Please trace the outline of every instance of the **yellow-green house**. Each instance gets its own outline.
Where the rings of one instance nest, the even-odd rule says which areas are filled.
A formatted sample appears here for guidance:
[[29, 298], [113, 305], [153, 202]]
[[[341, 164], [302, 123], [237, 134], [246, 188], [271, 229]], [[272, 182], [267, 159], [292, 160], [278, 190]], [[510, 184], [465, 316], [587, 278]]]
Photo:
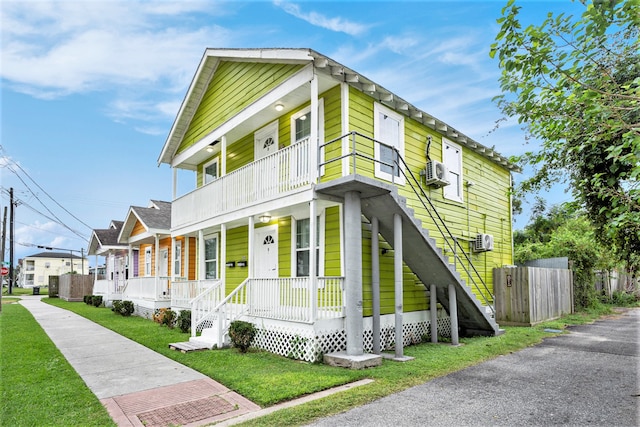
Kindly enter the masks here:
[[[194, 340], [223, 346], [229, 322], [240, 319], [252, 322], [259, 328], [256, 345], [281, 354], [311, 360], [333, 353], [344, 354], [348, 359], [393, 348], [400, 359], [403, 346], [430, 336], [489, 335], [500, 333], [492, 315], [492, 268], [512, 264], [511, 174], [516, 168], [507, 159], [353, 70], [311, 49], [206, 49], [158, 159], [176, 170], [189, 170], [195, 173], [195, 187], [187, 194], [175, 194], [171, 206], [171, 236], [175, 239], [192, 238], [196, 260], [194, 280], [172, 281], [172, 292], [197, 289], [188, 307], [192, 312]], [[180, 186], [174, 173], [174, 189]]]

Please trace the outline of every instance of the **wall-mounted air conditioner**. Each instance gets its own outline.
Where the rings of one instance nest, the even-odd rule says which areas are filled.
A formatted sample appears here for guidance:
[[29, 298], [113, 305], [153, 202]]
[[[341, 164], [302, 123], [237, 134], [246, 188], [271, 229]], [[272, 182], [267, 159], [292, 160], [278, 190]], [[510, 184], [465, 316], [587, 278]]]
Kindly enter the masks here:
[[492, 251], [494, 248], [494, 240], [493, 236], [489, 234], [485, 234], [481, 233], [482, 234], [477, 234], [475, 241], [473, 243], [475, 252], [479, 252]]
[[429, 160], [426, 165], [425, 174], [425, 184], [440, 187], [449, 185], [448, 175], [448, 171], [446, 166], [442, 163], [434, 160]]

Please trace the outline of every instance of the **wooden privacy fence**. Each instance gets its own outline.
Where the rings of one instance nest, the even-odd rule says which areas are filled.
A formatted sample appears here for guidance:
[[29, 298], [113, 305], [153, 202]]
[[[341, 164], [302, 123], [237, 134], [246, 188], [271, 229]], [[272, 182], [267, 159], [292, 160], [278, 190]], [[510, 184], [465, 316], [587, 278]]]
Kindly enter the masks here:
[[573, 276], [571, 270], [565, 269], [530, 267], [517, 267], [513, 268], [497, 268], [493, 270], [495, 300], [496, 320], [499, 324], [510, 325], [526, 325], [530, 326], [544, 321], [554, 319], [573, 312]]
[[84, 295], [92, 295], [93, 291], [93, 276], [88, 275], [70, 274], [67, 274], [59, 276], [59, 297], [66, 301], [83, 301]]

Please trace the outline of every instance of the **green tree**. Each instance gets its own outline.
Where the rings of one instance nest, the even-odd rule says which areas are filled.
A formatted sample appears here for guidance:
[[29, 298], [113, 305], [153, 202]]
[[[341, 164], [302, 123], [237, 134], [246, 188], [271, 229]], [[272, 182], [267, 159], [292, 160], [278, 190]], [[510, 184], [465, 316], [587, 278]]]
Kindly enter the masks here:
[[581, 17], [549, 14], [541, 24], [522, 28], [518, 16], [521, 8], [510, 0], [504, 8], [498, 22], [501, 28], [491, 49], [491, 57], [497, 57], [502, 71], [500, 82], [503, 94], [495, 99], [504, 114], [518, 118], [530, 137], [540, 141], [540, 148], [514, 159], [523, 166], [530, 165], [534, 167], [534, 175], [520, 184], [519, 189], [524, 192], [539, 190], [560, 179], [568, 179], [574, 198], [584, 207], [589, 220], [598, 231], [596, 235], [599, 241], [619, 256], [631, 268], [640, 268], [640, 188], [638, 184], [640, 173], [640, 67], [639, 50], [640, 0], [580, 2], [586, 7]]
[[574, 299], [577, 307], [589, 307], [596, 299], [594, 283], [594, 270], [612, 270], [620, 261], [609, 251], [599, 244], [597, 237], [598, 232], [589, 221], [584, 210], [577, 207], [575, 203], [565, 203], [546, 209], [543, 202], [539, 200], [527, 226], [521, 231], [515, 232], [519, 237], [515, 244], [515, 260], [518, 264], [533, 259], [559, 257], [568, 257], [573, 264], [574, 278]]

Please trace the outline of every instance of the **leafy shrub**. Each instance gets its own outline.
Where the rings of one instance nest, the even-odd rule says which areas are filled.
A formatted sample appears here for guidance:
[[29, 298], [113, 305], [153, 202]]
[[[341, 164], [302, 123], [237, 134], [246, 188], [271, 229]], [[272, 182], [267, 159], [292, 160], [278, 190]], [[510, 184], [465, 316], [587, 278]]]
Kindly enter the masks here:
[[126, 301], [114, 300], [113, 302], [112, 311], [123, 316], [131, 316], [135, 309], [134, 305], [132, 301]]
[[93, 304], [92, 301], [93, 295], [85, 295], [83, 298], [84, 303], [88, 305], [92, 305]]
[[614, 305], [619, 306], [632, 306], [638, 301], [637, 297], [633, 293], [629, 293], [620, 291], [615, 291], [611, 297], [611, 301]]
[[101, 306], [103, 301], [103, 297], [99, 295], [93, 295], [91, 299], [92, 305], [95, 307], [99, 307]]
[[191, 325], [191, 311], [189, 310], [182, 310], [179, 315], [176, 322], [178, 327], [183, 333], [187, 333], [190, 331]]
[[229, 327], [229, 334], [232, 345], [240, 350], [241, 353], [246, 353], [248, 349], [251, 345], [255, 337], [257, 331], [254, 325], [251, 323], [243, 321], [233, 321]]
[[166, 325], [168, 328], [173, 329], [175, 325], [177, 316], [176, 312], [170, 309], [166, 309], [162, 318], [162, 322], [161, 323], [162, 325]]

